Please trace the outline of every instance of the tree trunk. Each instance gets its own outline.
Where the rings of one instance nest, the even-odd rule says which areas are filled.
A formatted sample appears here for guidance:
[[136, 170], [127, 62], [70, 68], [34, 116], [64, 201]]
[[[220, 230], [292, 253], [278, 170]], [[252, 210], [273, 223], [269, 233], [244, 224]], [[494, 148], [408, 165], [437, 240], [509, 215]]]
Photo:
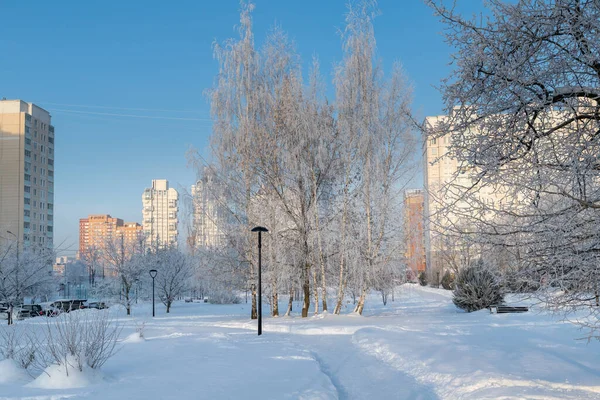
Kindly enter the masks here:
[[354, 311], [354, 312], [360, 314], [358, 315], [362, 315], [363, 310], [366, 297], [366, 293], [367, 293], [366, 289], [363, 289], [361, 295]]
[[252, 283], [251, 288], [251, 296], [252, 300], [251, 319], [256, 319], [258, 318], [257, 307], [257, 298], [256, 285]]
[[170, 312], [171, 304], [172, 306], [172, 301], [167, 301], [166, 309], [166, 313], [169, 313]]
[[278, 301], [278, 295], [276, 287], [273, 288], [272, 303], [273, 304], [272, 311], [272, 315], [273, 317], [277, 317], [279, 316]]
[[288, 305], [285, 315], [285, 316], [289, 316], [292, 310], [294, 295], [294, 288], [292, 288], [290, 289]]
[[304, 269], [303, 297], [304, 296], [303, 300], [302, 317], [304, 318], [308, 316], [308, 312], [310, 304], [310, 264], [306, 262]]
[[316, 269], [313, 269], [313, 287], [315, 302], [315, 309], [314, 314], [317, 315], [319, 311], [319, 292], [318, 294], [319, 286], [317, 280], [317, 273]]

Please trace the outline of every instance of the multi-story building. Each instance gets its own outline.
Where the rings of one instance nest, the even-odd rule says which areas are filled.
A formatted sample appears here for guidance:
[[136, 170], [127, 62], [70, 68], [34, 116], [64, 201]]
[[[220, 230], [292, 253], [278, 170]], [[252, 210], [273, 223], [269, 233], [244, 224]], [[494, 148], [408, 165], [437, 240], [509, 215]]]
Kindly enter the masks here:
[[406, 241], [405, 257], [407, 264], [407, 275], [408, 279], [413, 280], [417, 278], [418, 274], [426, 269], [425, 243], [424, 226], [424, 190], [416, 189], [405, 191], [404, 202], [404, 226]]
[[177, 246], [178, 234], [178, 204], [179, 196], [177, 191], [173, 188], [169, 188], [168, 180], [152, 180], [152, 188], [146, 188], [143, 193], [142, 198], [143, 207], [142, 211], [143, 217], [143, 229], [147, 248], [162, 248], [170, 246]]
[[47, 111], [34, 104], [18, 100], [4, 100], [0, 101], [0, 230], [11, 234], [26, 246], [32, 245], [52, 249], [53, 245], [54, 177], [54, 128], [51, 124], [51, 116]]
[[[457, 252], [471, 252], [464, 243], [460, 243], [457, 237], [452, 235], [457, 229], [466, 228], [460, 215], [468, 215], [472, 210], [472, 205], [467, 201], [468, 196], [477, 196], [478, 202], [482, 200], [491, 204], [500, 203], [504, 194], [497, 188], [486, 186], [480, 188], [474, 193], [466, 194], [468, 189], [472, 184], [472, 178], [469, 171], [461, 167], [456, 159], [449, 157], [447, 153], [451, 139], [451, 134], [436, 138], [427, 138], [424, 143], [424, 183], [425, 189], [424, 204], [425, 226], [424, 233], [425, 239], [426, 269], [430, 274], [439, 273], [448, 267], [456, 269], [457, 257], [468, 259], [464, 254], [457, 254]], [[440, 123], [444, 123], [449, 120], [447, 116], [430, 116], [425, 119], [425, 126], [427, 130], [436, 129]]]
[[134, 222], [125, 222], [121, 219], [112, 217], [106, 214], [99, 215], [90, 215], [86, 218], [80, 219], [79, 242], [79, 258], [86, 262], [92, 262], [92, 258], [101, 258], [106, 246], [110, 241], [120, 237], [124, 237], [124, 243], [128, 249], [142, 238], [142, 226]]
[[206, 171], [205, 175], [193, 185], [191, 187], [191, 192], [193, 204], [193, 233], [194, 241], [193, 246], [197, 248], [204, 247], [218, 247], [224, 245], [225, 236], [223, 231], [225, 220], [219, 200], [219, 195], [220, 191], [218, 185], [211, 174]]

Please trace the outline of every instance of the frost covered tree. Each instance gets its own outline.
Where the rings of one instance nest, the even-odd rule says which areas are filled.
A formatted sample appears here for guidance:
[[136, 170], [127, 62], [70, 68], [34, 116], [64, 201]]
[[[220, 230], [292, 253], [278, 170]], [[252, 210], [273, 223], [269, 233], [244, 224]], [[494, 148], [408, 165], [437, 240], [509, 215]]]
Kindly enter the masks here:
[[144, 250], [144, 243], [143, 236], [134, 241], [127, 241], [123, 235], [117, 235], [116, 237], [106, 240], [102, 254], [109, 269], [108, 275], [116, 278], [117, 291], [119, 294], [120, 300], [126, 308], [127, 315], [131, 315], [131, 308], [133, 300], [132, 291], [136, 282], [143, 278], [149, 269], [147, 263], [147, 259]]
[[173, 302], [187, 291], [190, 286], [190, 279], [192, 276], [191, 259], [176, 248], [167, 248], [158, 250], [154, 254], [148, 255], [148, 258], [154, 259], [154, 263], [157, 265], [156, 288], [159, 298], [166, 307], [166, 312], [169, 313]]
[[51, 267], [54, 253], [45, 248], [31, 247], [26, 247], [18, 244], [14, 241], [7, 241], [0, 242], [0, 301], [4, 301], [16, 304], [22, 304], [24, 296], [36, 296], [42, 292], [46, 292], [48, 286], [55, 283], [51, 274]]
[[[411, 89], [399, 64], [395, 65], [389, 78], [385, 79], [377, 57], [373, 21], [376, 13], [375, 2], [364, 1], [349, 4], [343, 45], [345, 52], [344, 60], [336, 71], [336, 99], [340, 137], [353, 145], [345, 150], [351, 153], [342, 158], [358, 165], [345, 167], [350, 170], [354, 169], [359, 173], [354, 178], [353, 188], [356, 200], [351, 206], [357, 207], [360, 218], [353, 219], [355, 244], [360, 250], [361, 265], [354, 275], [360, 286], [360, 296], [354, 312], [362, 314], [367, 293], [374, 285], [374, 271], [378, 269], [378, 265], [388, 263], [399, 250], [400, 238], [400, 222], [393, 218], [394, 214], [399, 214], [400, 189], [411, 177], [411, 160], [416, 141], [410, 129], [410, 115]], [[346, 209], [342, 214], [342, 220], [348, 214]], [[344, 190], [349, 190], [344, 184]]]
[[[489, 2], [491, 14], [484, 19], [466, 19], [437, 1], [428, 1], [447, 26], [447, 40], [456, 48], [453, 77], [443, 83], [442, 89], [449, 119], [431, 132], [434, 138], [451, 132], [450, 156], [456, 158], [472, 183], [462, 188], [467, 193], [476, 193], [486, 187], [503, 193], [502, 200], [492, 204], [479, 201], [473, 195], [469, 214], [479, 216], [472, 221], [486, 243], [509, 248], [524, 271], [523, 278], [535, 280], [547, 288], [565, 289], [548, 297], [547, 301], [561, 310], [571, 310], [595, 303], [599, 275], [597, 257], [600, 250], [599, 214], [600, 204], [600, 134], [600, 3], [593, 0], [527, 0], [511, 3], [494, 0]], [[586, 308], [596, 315], [598, 308]]]

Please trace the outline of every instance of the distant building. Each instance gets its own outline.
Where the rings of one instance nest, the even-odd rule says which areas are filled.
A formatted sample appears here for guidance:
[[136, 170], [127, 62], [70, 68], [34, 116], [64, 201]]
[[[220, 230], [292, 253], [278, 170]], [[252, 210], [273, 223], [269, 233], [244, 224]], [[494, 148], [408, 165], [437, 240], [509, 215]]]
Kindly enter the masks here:
[[412, 190], [406, 190], [404, 198], [404, 225], [406, 245], [405, 256], [407, 264], [407, 277], [412, 280], [416, 279], [419, 273], [426, 270], [425, 240], [424, 229], [424, 194], [423, 190], [416, 189]]
[[178, 203], [179, 197], [178, 192], [173, 188], [169, 188], [168, 180], [152, 180], [152, 188], [146, 188], [143, 193], [142, 198], [143, 207], [142, 211], [143, 217], [143, 229], [147, 248], [161, 248], [169, 246], [177, 246], [178, 236]]
[[194, 245], [196, 248], [207, 247], [219, 247], [225, 245], [224, 225], [226, 220], [220, 200], [221, 189], [211, 173], [206, 168], [204, 176], [191, 187], [191, 192], [193, 204], [193, 229]]
[[0, 228], [11, 233], [26, 246], [33, 245], [53, 249], [54, 177], [54, 128], [51, 124], [51, 116], [47, 111], [34, 104], [18, 100], [0, 100]]
[[140, 224], [133, 222], [123, 222], [123, 220], [118, 218], [114, 218], [107, 214], [101, 214], [99, 215], [90, 215], [86, 218], [80, 219], [79, 240], [79, 259], [93, 268], [102, 263], [103, 253], [106, 249], [106, 245], [111, 241], [118, 238], [123, 237], [126, 248], [130, 248], [143, 238], [143, 230]]

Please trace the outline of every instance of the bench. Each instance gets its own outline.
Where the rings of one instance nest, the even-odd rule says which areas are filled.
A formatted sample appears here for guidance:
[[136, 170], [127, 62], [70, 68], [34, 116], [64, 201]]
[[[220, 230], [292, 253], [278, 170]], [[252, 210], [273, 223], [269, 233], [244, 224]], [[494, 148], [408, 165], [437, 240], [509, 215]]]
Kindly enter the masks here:
[[525, 306], [511, 306], [497, 305], [493, 305], [489, 307], [490, 313], [498, 313], [496, 314], [505, 313], [519, 313], [526, 312], [530, 309], [529, 308]]

